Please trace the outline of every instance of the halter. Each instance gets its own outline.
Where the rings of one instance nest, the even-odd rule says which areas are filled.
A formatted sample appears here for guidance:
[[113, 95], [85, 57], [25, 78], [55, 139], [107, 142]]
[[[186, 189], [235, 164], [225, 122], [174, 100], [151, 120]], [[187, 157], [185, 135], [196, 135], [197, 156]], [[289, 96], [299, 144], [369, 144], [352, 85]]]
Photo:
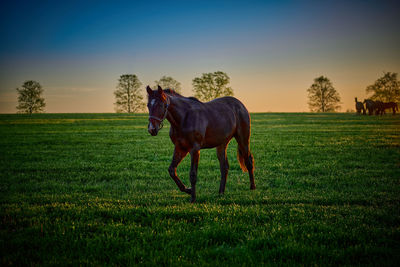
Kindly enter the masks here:
[[160, 122], [159, 130], [161, 130], [163, 127], [163, 121], [166, 117], [168, 112], [168, 108], [170, 104], [170, 101], [168, 97], [166, 99], [165, 111], [162, 119], [158, 118], [160, 117], [153, 116], [149, 116], [149, 120], [152, 119], [154, 119]]

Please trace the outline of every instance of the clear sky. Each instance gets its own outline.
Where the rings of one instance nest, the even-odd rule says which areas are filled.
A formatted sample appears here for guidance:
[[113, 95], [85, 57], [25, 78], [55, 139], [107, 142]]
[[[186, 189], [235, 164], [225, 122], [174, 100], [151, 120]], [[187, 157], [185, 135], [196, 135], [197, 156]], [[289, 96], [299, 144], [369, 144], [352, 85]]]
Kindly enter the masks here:
[[143, 85], [143, 95], [147, 84], [151, 85], [163, 75], [171, 76], [182, 83], [184, 96], [193, 95], [191, 80], [205, 72], [224, 71], [231, 77], [231, 85], [236, 96], [253, 112], [273, 111], [295, 112], [308, 111], [306, 90], [317, 76], [324, 75], [330, 78], [342, 99], [342, 111], [354, 108], [354, 96], [364, 100], [366, 86], [372, 83], [386, 71], [400, 73], [400, 1], [190, 1], [33, 1], [3, 0], [0, 9], [0, 113], [16, 113], [17, 97], [15, 88], [21, 86], [25, 80], [36, 80], [42, 84], [46, 101], [46, 112], [114, 112], [114, 91], [120, 74], [137, 74]]

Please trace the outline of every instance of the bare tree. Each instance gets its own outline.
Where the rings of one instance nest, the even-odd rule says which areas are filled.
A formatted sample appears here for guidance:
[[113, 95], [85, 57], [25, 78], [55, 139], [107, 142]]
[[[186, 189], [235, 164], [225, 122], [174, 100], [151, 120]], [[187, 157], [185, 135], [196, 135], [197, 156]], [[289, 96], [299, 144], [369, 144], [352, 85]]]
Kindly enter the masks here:
[[155, 81], [156, 87], [155, 85], [154, 89], [157, 89], [158, 86], [160, 86], [164, 89], [168, 89], [166, 88], [172, 89], [178, 93], [181, 93], [181, 83], [169, 76], [162, 76], [159, 81]]
[[321, 76], [314, 79], [314, 82], [308, 90], [308, 94], [309, 100], [308, 104], [311, 111], [322, 112], [332, 112], [338, 110], [340, 107], [340, 98], [339, 94], [333, 86], [330, 80], [327, 77]]
[[42, 96], [43, 90], [42, 86], [38, 82], [31, 80], [25, 81], [21, 88], [16, 88], [18, 95], [18, 106], [16, 107], [20, 113], [27, 113], [29, 114], [43, 112], [46, 104]]
[[216, 98], [224, 96], [233, 96], [233, 89], [228, 86], [230, 80], [229, 76], [225, 73], [221, 71], [217, 71], [213, 73], [203, 73], [201, 77], [197, 77], [193, 79], [192, 83], [195, 96], [196, 97], [203, 101], [209, 101]]
[[117, 87], [116, 91], [114, 93], [116, 100], [115, 104], [115, 108], [117, 112], [121, 112], [133, 113], [138, 112], [144, 110], [145, 104], [143, 101], [143, 97], [141, 93], [140, 88], [142, 84], [139, 80], [137, 76], [133, 74], [125, 74], [120, 76]]
[[366, 90], [367, 94], [372, 93], [371, 99], [377, 101], [375, 100], [386, 102], [400, 102], [400, 82], [397, 78], [397, 73], [385, 72], [383, 76], [376, 80], [374, 84], [367, 86]]

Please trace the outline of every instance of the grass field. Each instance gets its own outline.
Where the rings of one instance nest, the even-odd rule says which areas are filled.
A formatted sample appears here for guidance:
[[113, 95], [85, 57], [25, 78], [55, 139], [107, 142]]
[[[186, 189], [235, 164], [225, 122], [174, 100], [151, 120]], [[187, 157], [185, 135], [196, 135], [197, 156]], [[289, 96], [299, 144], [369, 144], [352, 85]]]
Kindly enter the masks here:
[[[190, 196], [178, 191], [167, 170], [172, 156], [173, 146], [168, 137], [168, 124], [155, 138], [147, 134], [147, 115], [107, 114], [66, 114], [0, 115], [0, 199], [1, 209], [0, 248], [2, 265], [133, 265], [137, 264], [156, 265], [287, 265], [367, 265], [394, 266], [400, 263], [400, 116], [371, 117], [348, 114], [252, 114], [251, 148], [255, 158], [255, 174], [257, 190], [250, 192], [248, 174], [242, 172], [236, 159], [236, 143], [232, 140], [228, 150], [230, 169], [225, 195], [219, 196], [219, 166], [215, 150], [202, 150], [200, 158], [196, 204], [189, 204]], [[190, 161], [188, 156], [178, 168], [178, 174], [188, 186]]]

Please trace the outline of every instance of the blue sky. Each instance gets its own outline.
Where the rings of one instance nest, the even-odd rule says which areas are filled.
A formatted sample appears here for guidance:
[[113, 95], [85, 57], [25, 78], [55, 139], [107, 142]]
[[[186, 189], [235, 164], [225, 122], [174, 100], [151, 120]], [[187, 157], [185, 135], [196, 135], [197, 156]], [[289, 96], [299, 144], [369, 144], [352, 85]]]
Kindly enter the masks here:
[[37, 80], [44, 86], [48, 112], [113, 112], [113, 95], [119, 74], [136, 73], [144, 85], [151, 84], [164, 75], [172, 76], [183, 84], [183, 95], [192, 95], [191, 80], [205, 72], [220, 70], [227, 72], [236, 96], [244, 102], [250, 111], [308, 111], [306, 90], [316, 76], [325, 75], [329, 77], [342, 97], [343, 111], [354, 106], [354, 97], [365, 98], [365, 87], [382, 75], [383, 71], [400, 72], [399, 4], [394, 1], [63, 1], [3, 1], [0, 16], [0, 112], [16, 112], [16, 88], [29, 79]]

